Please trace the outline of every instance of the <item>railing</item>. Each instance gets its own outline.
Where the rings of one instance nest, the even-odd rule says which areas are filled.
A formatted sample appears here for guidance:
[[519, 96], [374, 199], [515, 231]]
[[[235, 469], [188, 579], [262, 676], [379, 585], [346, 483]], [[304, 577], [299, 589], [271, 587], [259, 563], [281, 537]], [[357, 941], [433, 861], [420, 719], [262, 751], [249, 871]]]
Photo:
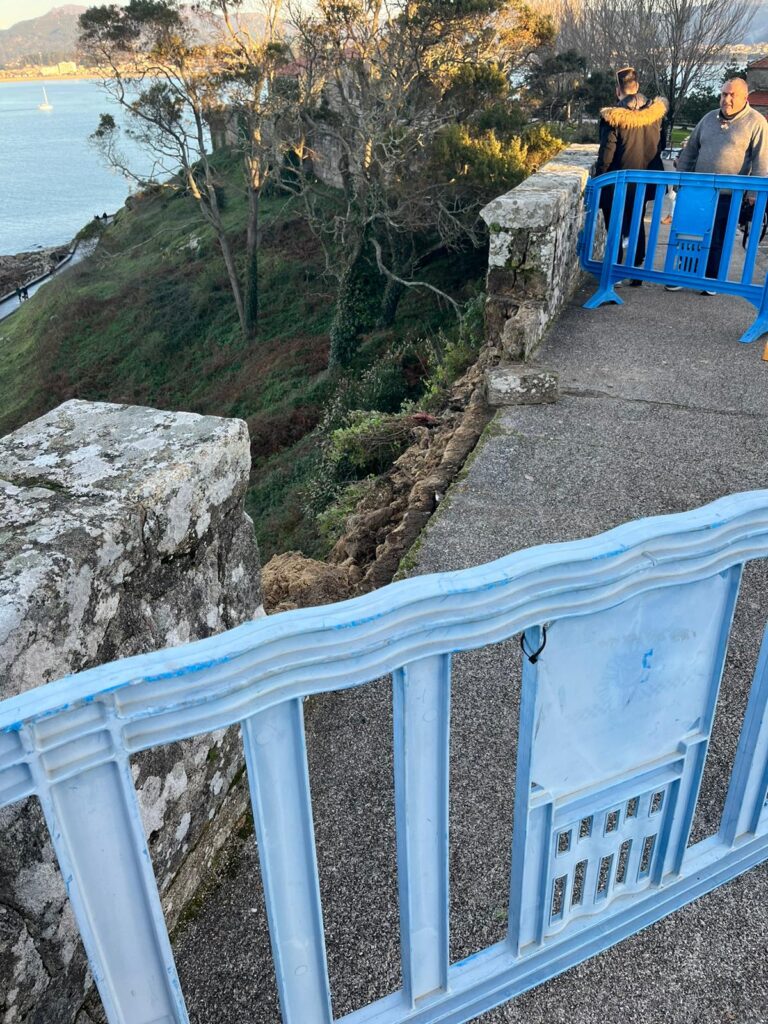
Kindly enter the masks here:
[[[768, 198], [768, 179], [748, 176], [644, 171], [615, 171], [590, 180], [585, 193], [586, 215], [579, 245], [580, 264], [599, 279], [599, 289], [584, 306], [592, 309], [608, 302], [623, 303], [615, 291], [615, 282], [628, 278], [741, 296], [758, 308], [758, 318], [739, 340], [747, 344], [768, 331], [768, 278], [756, 265], [761, 228]], [[738, 234], [742, 201], [747, 194], [755, 197], [751, 232], [741, 261], [741, 246]], [[667, 187], [678, 189], [668, 237], [662, 227], [663, 201]], [[596, 256], [595, 244], [601, 208], [610, 212], [604, 256]], [[651, 200], [653, 205], [644, 258], [643, 250], [645, 206]]]
[[[394, 772], [403, 988], [344, 1017], [345, 1024], [459, 1024], [584, 960], [757, 864], [768, 856], [768, 641], [763, 643], [718, 834], [688, 847], [743, 562], [768, 555], [768, 490], [734, 495], [692, 512], [632, 522], [595, 538], [529, 549], [475, 569], [407, 580], [337, 606], [284, 613], [184, 647], [131, 658], [81, 673], [0, 703], [0, 805], [38, 795], [107, 1015], [112, 1024], [183, 1024], [187, 1019], [142, 825], [129, 762], [132, 753], [240, 722], [284, 1024], [332, 1024], [303, 721], [302, 697], [357, 686], [391, 673], [394, 693]], [[527, 654], [523, 670], [507, 938], [465, 961], [449, 963], [448, 770], [451, 655], [500, 641], [522, 631]]]

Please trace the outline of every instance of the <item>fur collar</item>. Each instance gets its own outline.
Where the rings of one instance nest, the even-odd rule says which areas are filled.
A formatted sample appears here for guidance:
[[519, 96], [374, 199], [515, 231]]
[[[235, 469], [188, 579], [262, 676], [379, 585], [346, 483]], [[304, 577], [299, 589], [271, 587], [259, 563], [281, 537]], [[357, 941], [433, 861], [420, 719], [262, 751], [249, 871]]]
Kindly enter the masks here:
[[620, 106], [612, 106], [601, 109], [600, 116], [610, 127], [624, 129], [646, 127], [662, 120], [668, 109], [668, 101], [663, 97], [656, 97], [655, 99], [638, 110], [634, 110]]

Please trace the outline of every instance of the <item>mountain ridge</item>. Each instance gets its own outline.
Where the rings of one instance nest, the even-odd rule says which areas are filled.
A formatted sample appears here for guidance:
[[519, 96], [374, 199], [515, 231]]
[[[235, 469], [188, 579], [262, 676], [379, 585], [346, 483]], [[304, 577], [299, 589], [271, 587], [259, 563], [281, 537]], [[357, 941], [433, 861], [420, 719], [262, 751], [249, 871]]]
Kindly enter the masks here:
[[0, 31], [0, 67], [12, 67], [26, 64], [49, 63], [74, 59], [77, 51], [78, 17], [88, 8], [83, 5], [67, 4], [53, 8], [42, 16], [20, 21], [6, 29]]
[[[84, 4], [63, 4], [55, 7], [42, 16], [21, 20], [8, 28], [0, 30], [0, 69], [10, 69], [23, 66], [58, 62], [77, 58], [78, 16], [88, 9]], [[731, 41], [731, 45], [752, 45], [765, 42], [768, 50], [768, 0], [755, 0], [755, 14], [744, 39]]]

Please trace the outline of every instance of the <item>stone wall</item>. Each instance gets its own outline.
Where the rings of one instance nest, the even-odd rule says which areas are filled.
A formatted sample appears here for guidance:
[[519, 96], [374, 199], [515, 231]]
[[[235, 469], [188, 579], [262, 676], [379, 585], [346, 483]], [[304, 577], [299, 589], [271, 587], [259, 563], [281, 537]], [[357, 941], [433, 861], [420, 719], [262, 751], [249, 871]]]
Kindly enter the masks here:
[[480, 212], [490, 231], [489, 271], [487, 280], [486, 339], [490, 345], [500, 348], [505, 358], [515, 361], [529, 359], [539, 346], [547, 327], [558, 314], [580, 280], [577, 243], [583, 220], [583, 192], [596, 158], [597, 146], [573, 144], [510, 192], [492, 201]]
[[[0, 699], [17, 694], [53, 679], [114, 659], [207, 636], [252, 618], [261, 608], [259, 560], [252, 525], [242, 508], [250, 465], [248, 429], [239, 421], [72, 400], [0, 441]], [[0, 809], [0, 1023], [84, 1024], [100, 1014], [85, 1007], [90, 983], [85, 959], [36, 799]], [[170, 927], [198, 887], [213, 856], [247, 803], [239, 738], [234, 728], [136, 756], [133, 771], [153, 860]]]
[[341, 167], [344, 151], [340, 139], [333, 133], [324, 131], [320, 128], [315, 131], [313, 135], [310, 149], [311, 155], [312, 169], [317, 178], [327, 186], [342, 189], [344, 182]]

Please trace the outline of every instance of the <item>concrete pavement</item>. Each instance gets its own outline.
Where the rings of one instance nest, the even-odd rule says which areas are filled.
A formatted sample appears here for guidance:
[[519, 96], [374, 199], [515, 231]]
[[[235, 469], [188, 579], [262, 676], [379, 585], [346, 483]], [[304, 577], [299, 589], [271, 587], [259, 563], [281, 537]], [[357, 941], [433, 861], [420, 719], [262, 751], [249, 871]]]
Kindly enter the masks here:
[[[495, 418], [465, 478], [455, 485], [425, 532], [418, 554], [417, 574], [477, 565], [524, 546], [587, 536], [636, 517], [689, 509], [730, 492], [768, 486], [768, 363], [761, 361], [762, 342], [743, 347], [737, 340], [754, 315], [743, 300], [671, 292], [647, 285], [621, 292], [627, 304], [589, 312], [579, 308], [591, 287], [575, 298], [547, 338], [540, 361], [560, 371], [563, 396], [557, 405], [506, 409]], [[385, 681], [313, 702], [308, 713], [307, 731], [334, 1010], [337, 1017], [400, 986], [389, 689]], [[682, 1024], [702, 1020], [748, 1024], [768, 1022], [768, 868], [761, 866], [584, 965], [477, 1019], [487, 1024], [566, 1021], [572, 1024]], [[505, 930], [520, 660], [515, 642], [455, 658], [452, 706], [451, 959], [459, 959], [502, 937]], [[255, 845], [246, 840], [222, 881], [176, 941], [179, 967], [193, 1022], [200, 1024], [279, 1024]], [[715, 831], [768, 605], [768, 567], [756, 564], [746, 569], [693, 839]]]

